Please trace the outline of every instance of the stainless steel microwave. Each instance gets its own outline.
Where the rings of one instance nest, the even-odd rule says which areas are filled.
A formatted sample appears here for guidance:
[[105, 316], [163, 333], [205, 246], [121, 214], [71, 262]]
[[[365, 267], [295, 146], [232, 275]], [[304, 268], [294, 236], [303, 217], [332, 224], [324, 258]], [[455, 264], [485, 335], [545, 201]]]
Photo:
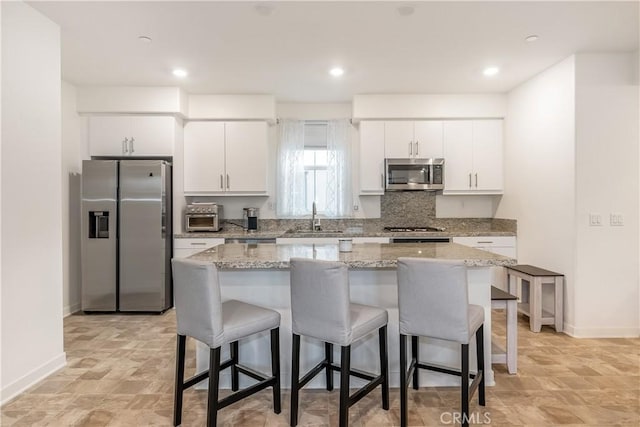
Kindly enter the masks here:
[[408, 158], [406, 159], [385, 159], [385, 190], [390, 191], [424, 190], [431, 191], [440, 190], [444, 189], [444, 158]]

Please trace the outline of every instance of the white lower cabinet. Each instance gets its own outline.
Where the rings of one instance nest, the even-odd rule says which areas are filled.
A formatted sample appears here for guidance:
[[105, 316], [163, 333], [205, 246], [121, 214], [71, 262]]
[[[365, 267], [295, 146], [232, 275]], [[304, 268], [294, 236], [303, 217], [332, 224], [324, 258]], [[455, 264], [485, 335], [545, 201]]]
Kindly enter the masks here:
[[[517, 241], [515, 236], [467, 236], [463, 237], [453, 237], [452, 242], [460, 244], [511, 258], [517, 259]], [[493, 267], [492, 270], [493, 281], [492, 285], [506, 291], [508, 287], [506, 283], [506, 273], [504, 267]]]
[[218, 245], [226, 243], [224, 238], [176, 238], [174, 241], [174, 258], [185, 258], [197, 253]]
[[464, 237], [453, 237], [452, 242], [472, 247], [512, 258], [517, 258], [516, 236], [466, 236]]

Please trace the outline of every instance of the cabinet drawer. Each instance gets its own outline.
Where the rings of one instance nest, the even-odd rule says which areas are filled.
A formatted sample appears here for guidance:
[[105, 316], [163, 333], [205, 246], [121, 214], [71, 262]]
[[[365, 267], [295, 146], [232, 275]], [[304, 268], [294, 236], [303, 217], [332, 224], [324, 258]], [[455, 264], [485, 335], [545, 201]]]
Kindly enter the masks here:
[[464, 237], [454, 237], [452, 242], [462, 244], [467, 246], [478, 247], [480, 246], [485, 247], [516, 247], [516, 236], [466, 236]]
[[200, 248], [203, 250], [207, 248], [219, 245], [224, 243], [224, 238], [178, 238], [174, 240], [174, 249], [196, 249]]

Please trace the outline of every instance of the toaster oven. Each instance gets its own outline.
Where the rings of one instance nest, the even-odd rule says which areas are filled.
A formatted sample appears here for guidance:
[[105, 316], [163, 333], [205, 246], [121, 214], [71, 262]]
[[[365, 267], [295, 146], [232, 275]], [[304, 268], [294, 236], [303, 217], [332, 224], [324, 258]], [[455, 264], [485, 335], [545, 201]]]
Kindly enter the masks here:
[[194, 203], [192, 204], [188, 204], [185, 211], [185, 230], [188, 232], [215, 232], [220, 231], [220, 222], [222, 211], [222, 207], [214, 203]]

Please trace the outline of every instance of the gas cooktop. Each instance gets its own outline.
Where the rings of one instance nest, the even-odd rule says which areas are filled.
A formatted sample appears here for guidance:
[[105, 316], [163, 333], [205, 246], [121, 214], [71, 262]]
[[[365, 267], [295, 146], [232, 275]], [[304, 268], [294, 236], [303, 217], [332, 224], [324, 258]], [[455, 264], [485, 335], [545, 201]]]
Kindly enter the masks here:
[[384, 231], [395, 232], [442, 232], [446, 229], [442, 227], [435, 227], [425, 226], [423, 227], [384, 227]]

